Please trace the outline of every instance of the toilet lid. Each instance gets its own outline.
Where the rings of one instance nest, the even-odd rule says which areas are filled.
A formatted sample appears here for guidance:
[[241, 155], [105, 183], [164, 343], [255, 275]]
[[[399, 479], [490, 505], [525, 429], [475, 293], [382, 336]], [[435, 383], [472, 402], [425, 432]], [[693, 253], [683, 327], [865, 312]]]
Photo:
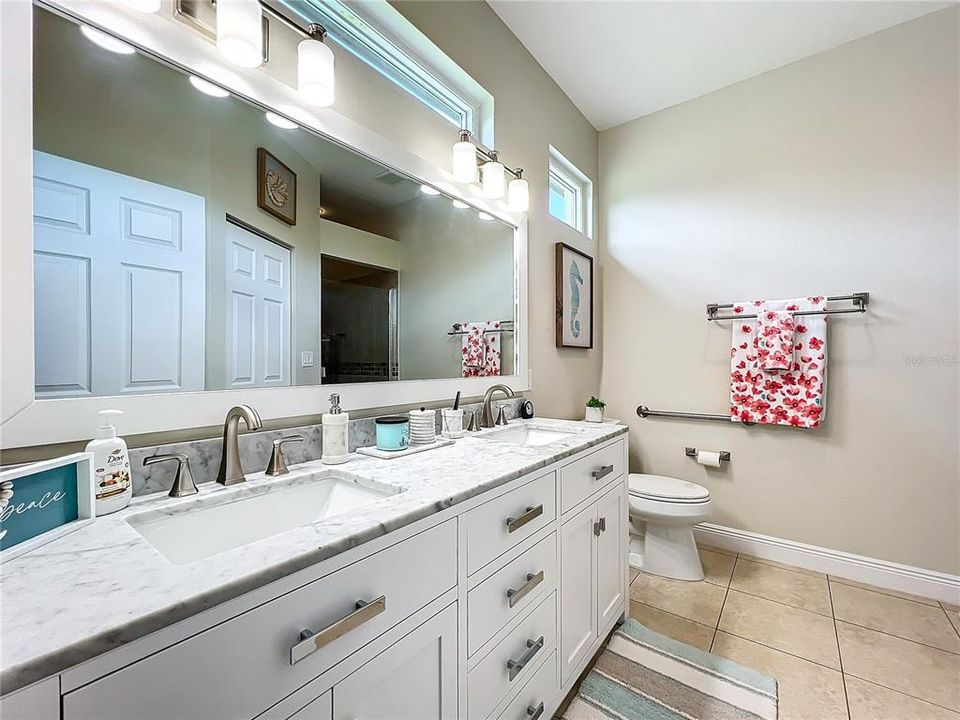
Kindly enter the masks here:
[[709, 490], [697, 484], [676, 478], [665, 476], [642, 474], [629, 474], [629, 490], [632, 495], [675, 502], [691, 502], [708, 500], [710, 496]]

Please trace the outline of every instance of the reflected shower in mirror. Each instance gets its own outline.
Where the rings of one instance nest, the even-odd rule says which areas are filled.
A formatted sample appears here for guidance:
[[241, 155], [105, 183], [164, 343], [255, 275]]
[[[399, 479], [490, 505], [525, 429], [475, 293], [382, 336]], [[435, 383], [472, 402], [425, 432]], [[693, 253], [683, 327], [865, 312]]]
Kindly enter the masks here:
[[73, 21], [37, 7], [35, 12], [34, 77], [34, 237], [36, 394], [38, 398], [96, 396], [338, 383], [381, 382], [514, 373], [516, 353], [512, 332], [515, 302], [514, 229], [373, 160], [142, 53], [117, 54], [87, 40]]

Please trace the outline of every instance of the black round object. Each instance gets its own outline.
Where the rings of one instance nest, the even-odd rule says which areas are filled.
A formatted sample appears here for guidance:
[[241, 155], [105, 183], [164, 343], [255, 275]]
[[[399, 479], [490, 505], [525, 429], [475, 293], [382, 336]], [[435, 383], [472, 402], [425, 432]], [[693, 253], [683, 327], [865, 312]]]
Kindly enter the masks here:
[[531, 400], [524, 400], [520, 407], [520, 414], [521, 418], [526, 419], [532, 419], [535, 415], [534, 406]]
[[376, 418], [375, 423], [378, 424], [398, 424], [407, 423], [409, 420], [409, 418], [401, 416], [384, 416], [382, 417]]

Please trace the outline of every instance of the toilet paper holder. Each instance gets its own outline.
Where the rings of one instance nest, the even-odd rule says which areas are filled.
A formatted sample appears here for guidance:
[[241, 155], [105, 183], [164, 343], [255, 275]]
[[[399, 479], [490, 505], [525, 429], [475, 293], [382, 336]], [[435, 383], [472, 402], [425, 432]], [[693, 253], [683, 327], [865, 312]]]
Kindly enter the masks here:
[[[720, 451], [719, 458], [721, 462], [727, 462], [731, 461], [731, 453], [728, 451]], [[685, 447], [685, 456], [696, 458], [697, 454], [697, 448], [691, 447]]]

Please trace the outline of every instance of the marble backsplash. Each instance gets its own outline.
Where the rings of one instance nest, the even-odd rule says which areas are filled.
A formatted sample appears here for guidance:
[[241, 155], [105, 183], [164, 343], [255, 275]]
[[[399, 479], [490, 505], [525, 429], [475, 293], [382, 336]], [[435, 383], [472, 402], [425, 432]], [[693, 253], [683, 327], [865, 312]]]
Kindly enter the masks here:
[[[219, 467], [223, 439], [217, 438], [135, 448], [129, 450], [133, 484], [133, 494], [137, 496], [169, 491], [173, 481], [177, 464], [172, 461], [143, 466], [143, 459], [154, 454], [182, 453], [188, 456], [194, 480], [199, 484], [214, 481]], [[284, 447], [284, 454], [288, 465], [319, 459], [322, 453], [322, 439], [321, 424], [266, 431], [241, 432], [238, 439], [242, 465], [246, 473], [263, 472], [270, 458], [273, 440], [286, 436], [298, 434], [304, 437], [304, 441], [288, 443]], [[375, 445], [376, 429], [374, 417], [351, 420], [348, 425], [348, 439], [350, 453], [360, 447]], [[521, 397], [493, 402], [494, 407], [504, 406], [507, 419], [518, 418]], [[461, 405], [465, 410], [478, 411], [481, 406], [477, 403]], [[437, 411], [437, 432], [440, 432], [440, 413]], [[466, 412], [464, 422], [470, 417]]]

